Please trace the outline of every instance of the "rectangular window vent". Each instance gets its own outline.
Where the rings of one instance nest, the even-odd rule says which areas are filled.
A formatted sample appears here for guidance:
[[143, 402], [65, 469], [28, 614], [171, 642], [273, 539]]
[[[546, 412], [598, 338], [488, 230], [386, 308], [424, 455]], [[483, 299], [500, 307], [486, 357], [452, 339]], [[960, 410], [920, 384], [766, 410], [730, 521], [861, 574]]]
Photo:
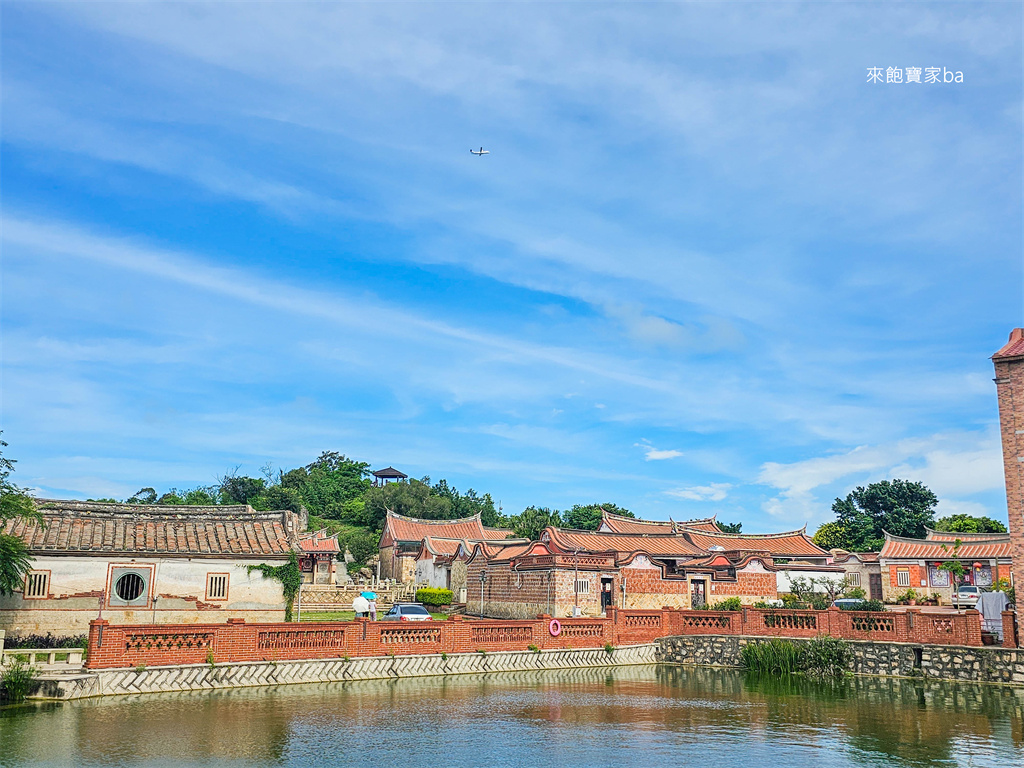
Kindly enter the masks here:
[[909, 587], [910, 583], [909, 569], [897, 569], [897, 586], [904, 587]]
[[31, 571], [27, 574], [24, 594], [24, 598], [38, 599], [48, 597], [48, 591], [49, 571]]
[[852, 572], [847, 574], [847, 578], [849, 586], [857, 587], [861, 586], [861, 574], [858, 572]]
[[590, 594], [590, 579], [575, 579], [575, 594]]
[[207, 595], [207, 600], [226, 600], [228, 592], [228, 574], [208, 574]]

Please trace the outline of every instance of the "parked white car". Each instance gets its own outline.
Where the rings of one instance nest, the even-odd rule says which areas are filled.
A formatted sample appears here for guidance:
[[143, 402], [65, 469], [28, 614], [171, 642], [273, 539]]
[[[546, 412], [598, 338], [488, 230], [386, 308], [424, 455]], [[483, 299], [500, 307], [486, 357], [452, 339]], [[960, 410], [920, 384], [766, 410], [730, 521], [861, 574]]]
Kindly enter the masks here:
[[958, 588], [956, 593], [953, 597], [953, 603], [956, 608], [972, 608], [976, 607], [980, 595], [982, 591], [978, 586], [963, 585]]

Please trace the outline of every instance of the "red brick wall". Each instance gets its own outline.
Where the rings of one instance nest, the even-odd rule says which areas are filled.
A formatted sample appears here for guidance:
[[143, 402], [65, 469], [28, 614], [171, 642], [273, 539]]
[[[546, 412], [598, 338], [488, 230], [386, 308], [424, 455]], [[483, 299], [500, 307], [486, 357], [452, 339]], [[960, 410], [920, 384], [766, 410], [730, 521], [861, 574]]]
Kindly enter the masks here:
[[[1024, 454], [1024, 360], [994, 360], [998, 402], [1011, 549], [1013, 580], [1015, 585], [1022, 586], [1024, 575], [1024, 462], [1019, 460]], [[1018, 623], [1024, 624], [1024, 601], [1018, 601]]]
[[438, 653], [468, 653], [480, 650], [489, 651], [527, 650], [530, 645], [543, 649], [601, 647], [615, 640], [614, 625], [607, 619], [560, 619], [558, 635], [552, 635], [549, 616], [528, 621], [463, 620], [458, 616], [442, 622], [374, 622], [359, 620], [348, 622], [249, 624], [239, 621], [213, 625], [179, 625], [113, 626], [102, 620], [91, 621], [87, 669], [135, 667], [141, 664], [156, 666], [205, 663], [223, 663]]
[[249, 624], [233, 619], [226, 624], [114, 626], [103, 620], [91, 621], [87, 669], [209, 663], [221, 663], [442, 653], [470, 653], [476, 651], [520, 651], [529, 649], [586, 648], [651, 642], [661, 637], [677, 635], [732, 635], [798, 637], [832, 636], [847, 639], [972, 646], [982, 645], [980, 615], [976, 610], [963, 613], [882, 612], [872, 613], [840, 611], [764, 610], [750, 608], [731, 612], [675, 610], [632, 611], [609, 608], [608, 618], [559, 619], [559, 634], [553, 635], [550, 617], [540, 616], [533, 620], [463, 620], [459, 615], [442, 622], [344, 622]]

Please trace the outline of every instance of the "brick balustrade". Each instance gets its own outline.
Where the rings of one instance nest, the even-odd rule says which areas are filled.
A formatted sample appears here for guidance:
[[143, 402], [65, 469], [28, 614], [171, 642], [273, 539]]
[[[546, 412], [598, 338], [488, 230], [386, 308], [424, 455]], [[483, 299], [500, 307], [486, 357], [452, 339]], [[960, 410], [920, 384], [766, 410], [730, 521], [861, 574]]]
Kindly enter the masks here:
[[217, 624], [110, 625], [106, 620], [91, 621], [87, 669], [188, 664], [266, 661], [440, 653], [460, 653], [523, 650], [532, 645], [542, 649], [587, 648], [648, 643], [662, 637], [684, 635], [734, 635], [805, 638], [826, 635], [846, 639], [947, 645], [982, 646], [980, 614], [974, 610], [963, 613], [875, 612], [825, 611], [747, 608], [733, 612], [677, 610], [622, 610], [611, 608], [605, 618], [560, 619], [561, 631], [554, 637], [549, 630], [550, 617], [542, 616], [534, 620], [464, 620], [460, 615], [441, 622], [372, 622], [362, 619], [347, 622], [248, 624], [239, 619]]

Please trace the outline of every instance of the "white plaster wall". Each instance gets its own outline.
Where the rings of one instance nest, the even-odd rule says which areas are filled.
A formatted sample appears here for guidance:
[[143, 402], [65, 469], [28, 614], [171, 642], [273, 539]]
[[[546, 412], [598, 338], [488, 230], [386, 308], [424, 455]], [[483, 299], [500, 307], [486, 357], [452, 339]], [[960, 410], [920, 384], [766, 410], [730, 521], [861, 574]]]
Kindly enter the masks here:
[[778, 593], [789, 593], [791, 590], [791, 578], [814, 579], [818, 581], [823, 579], [834, 580], [842, 579], [845, 574], [828, 570], [819, 571], [811, 570], [803, 570], [795, 571], [781, 570], [776, 573], [777, 581], [777, 589]]
[[[162, 558], [83, 556], [43, 556], [34, 557], [32, 571], [50, 571], [48, 597], [44, 599], [25, 599], [21, 592], [0, 598], [0, 628], [15, 634], [52, 631], [76, 634], [87, 631], [89, 620], [98, 617], [102, 595], [110, 591], [109, 566], [147, 567], [153, 571], [149, 594], [157, 597], [156, 604], [149, 599], [145, 606], [117, 607], [104, 603], [102, 616], [114, 623], [222, 622], [235, 617], [266, 621], [283, 621], [284, 605], [281, 583], [274, 579], [265, 579], [260, 572], [248, 573], [246, 566], [256, 561], [242, 562], [228, 559], [206, 558]], [[206, 594], [207, 576], [210, 572], [228, 574], [228, 599], [224, 601], [209, 601]], [[268, 561], [275, 566], [283, 561]]]

